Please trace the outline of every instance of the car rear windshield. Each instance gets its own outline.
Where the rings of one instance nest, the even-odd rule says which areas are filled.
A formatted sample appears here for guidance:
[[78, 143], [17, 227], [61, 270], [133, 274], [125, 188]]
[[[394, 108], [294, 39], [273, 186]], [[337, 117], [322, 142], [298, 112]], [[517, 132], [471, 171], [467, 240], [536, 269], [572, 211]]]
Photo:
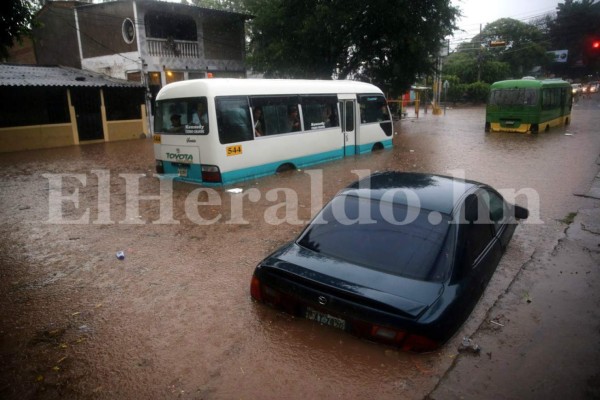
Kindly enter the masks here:
[[[325, 207], [299, 238], [297, 243], [301, 246], [322, 254], [386, 273], [418, 280], [439, 282], [445, 279], [449, 262], [438, 262], [438, 256], [441, 252], [448, 253], [446, 239], [449, 228], [450, 216], [404, 205], [352, 196], [338, 196]], [[441, 256], [449, 258], [449, 253]]]

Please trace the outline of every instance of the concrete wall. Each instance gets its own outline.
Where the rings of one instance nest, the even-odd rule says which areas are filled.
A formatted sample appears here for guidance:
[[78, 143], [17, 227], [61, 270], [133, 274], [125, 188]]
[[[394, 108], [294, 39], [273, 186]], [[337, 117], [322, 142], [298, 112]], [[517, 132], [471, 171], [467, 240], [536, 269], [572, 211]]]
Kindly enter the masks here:
[[79, 47], [77, 37], [76, 24], [73, 9], [66, 6], [70, 5], [73, 6], [73, 2], [65, 2], [64, 7], [61, 1], [45, 6], [38, 15], [39, 26], [33, 29], [34, 45], [36, 58], [39, 65], [57, 65], [68, 66], [76, 68], [81, 68], [81, 63], [79, 55]]
[[[80, 144], [78, 137], [77, 124], [73, 123], [46, 125], [38, 125], [15, 127], [0, 128], [0, 153], [39, 149], [51, 148], [68, 146]], [[115, 141], [137, 139], [149, 137], [149, 129], [147, 116], [145, 106], [141, 105], [142, 119], [115, 121], [107, 121], [105, 111], [102, 112], [102, 116], [105, 141]], [[74, 107], [70, 106], [71, 120], [75, 122], [75, 112]]]
[[20, 127], [0, 128], [0, 152], [8, 152], [48, 148], [68, 146], [75, 144], [73, 124], [41, 125], [26, 126]]

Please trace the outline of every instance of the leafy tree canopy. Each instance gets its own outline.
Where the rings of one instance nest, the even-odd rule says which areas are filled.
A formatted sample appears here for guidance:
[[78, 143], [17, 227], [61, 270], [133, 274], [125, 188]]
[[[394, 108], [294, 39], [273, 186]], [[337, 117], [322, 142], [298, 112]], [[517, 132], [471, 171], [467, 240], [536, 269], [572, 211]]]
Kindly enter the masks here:
[[[518, 78], [527, 73], [535, 66], [543, 65], [547, 64], [548, 60], [547, 50], [548, 42], [545, 38], [542, 31], [533, 25], [527, 24], [511, 18], [503, 18], [486, 25], [481, 34], [476, 36], [474, 40], [479, 41], [487, 47], [486, 51], [490, 59], [507, 63], [510, 67], [511, 76]], [[489, 44], [495, 41], [502, 41], [507, 44], [503, 47], [489, 47]]]
[[22, 37], [30, 34], [34, 17], [35, 5], [26, 0], [3, 0], [0, 4], [0, 58], [5, 59], [8, 55], [8, 49], [13, 46], [15, 42], [19, 42]]
[[250, 24], [250, 35], [249, 62], [255, 70], [269, 77], [287, 77], [317, 79], [345, 78], [349, 77], [370, 81], [393, 94], [397, 94], [408, 88], [418, 74], [431, 72], [435, 66], [431, 55], [437, 54], [445, 37], [456, 28], [455, 23], [459, 10], [451, 5], [449, 0], [376, 0], [367, 2], [360, 0], [307, 0], [300, 2], [292, 0], [246, 0], [245, 5], [254, 18]]
[[[542, 30], [533, 25], [524, 23], [514, 19], [503, 18], [486, 25], [484, 29], [469, 42], [463, 43], [457, 47], [457, 51], [449, 56], [444, 65], [444, 73], [458, 76], [463, 83], [474, 82], [479, 80], [490, 83], [509, 78], [519, 78], [526, 74], [535, 66], [546, 65], [549, 61], [547, 50], [548, 43]], [[505, 44], [497, 47], [491, 46], [492, 42], [501, 42]]]

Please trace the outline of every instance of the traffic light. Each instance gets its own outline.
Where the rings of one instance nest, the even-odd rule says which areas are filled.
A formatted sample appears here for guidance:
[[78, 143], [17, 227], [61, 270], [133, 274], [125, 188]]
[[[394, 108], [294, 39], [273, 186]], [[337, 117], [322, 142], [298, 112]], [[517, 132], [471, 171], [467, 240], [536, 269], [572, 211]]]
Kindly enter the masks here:
[[506, 46], [506, 42], [502, 40], [498, 40], [494, 41], [490, 41], [489, 46], [492, 47], [502, 47]]
[[594, 40], [592, 43], [592, 49], [597, 51], [600, 50], [600, 40]]

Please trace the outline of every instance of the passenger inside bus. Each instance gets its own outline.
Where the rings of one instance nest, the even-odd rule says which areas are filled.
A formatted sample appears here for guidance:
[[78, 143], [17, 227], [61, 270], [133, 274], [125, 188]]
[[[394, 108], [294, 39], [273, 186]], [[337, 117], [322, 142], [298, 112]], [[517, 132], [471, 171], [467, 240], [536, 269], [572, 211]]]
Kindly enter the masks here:
[[171, 126], [168, 130], [169, 132], [176, 133], [180, 133], [184, 131], [184, 127], [181, 123], [181, 115], [177, 114], [174, 114], [170, 116]]
[[254, 122], [254, 126], [255, 136], [259, 137], [264, 135], [264, 122], [262, 108], [260, 107], [254, 107], [253, 114]]
[[337, 117], [335, 113], [330, 105], [326, 105], [324, 109], [323, 115], [325, 126], [326, 127], [337, 127], [338, 125], [337, 121]]
[[208, 128], [208, 121], [207, 110], [206, 105], [202, 102], [198, 102], [196, 106], [196, 111], [193, 113], [192, 118], [192, 123], [197, 125], [201, 125], [205, 127], [206, 127], [205, 131], [208, 131], [207, 126]]
[[289, 131], [292, 132], [300, 131], [301, 130], [301, 126], [300, 121], [298, 114], [298, 110], [297, 106], [292, 106], [288, 107], [288, 123]]

